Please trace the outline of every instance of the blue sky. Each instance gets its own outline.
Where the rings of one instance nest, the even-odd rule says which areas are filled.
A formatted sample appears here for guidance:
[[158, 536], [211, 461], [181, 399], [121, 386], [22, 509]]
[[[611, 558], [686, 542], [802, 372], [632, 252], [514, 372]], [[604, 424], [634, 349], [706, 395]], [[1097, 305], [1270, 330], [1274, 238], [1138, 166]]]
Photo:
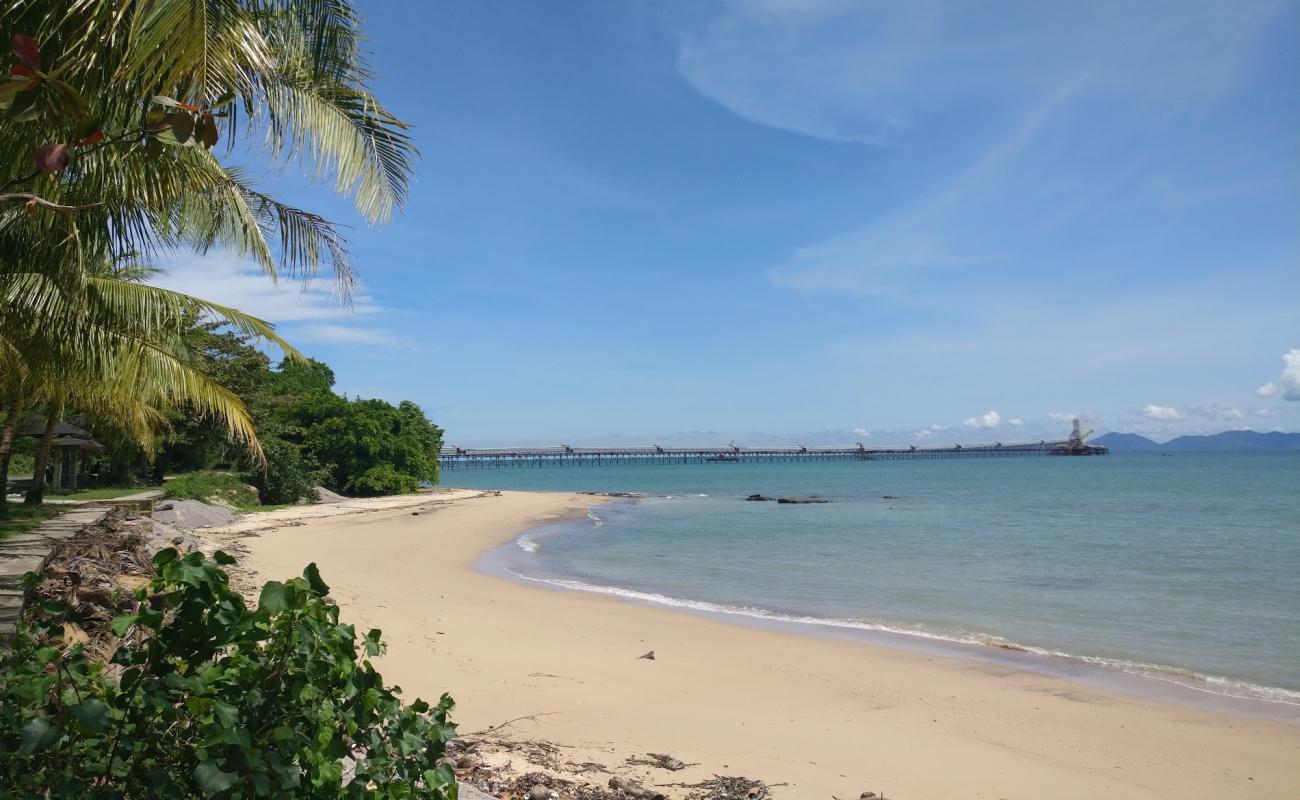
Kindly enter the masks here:
[[1016, 440], [1064, 433], [1068, 414], [1085, 415], [1097, 430], [1134, 430], [1158, 437], [1239, 427], [1300, 430], [1300, 50], [1300, 2], [1021, 3], [740, 0], [733, 2], [377, 2], [363, 3], [383, 100], [412, 125], [422, 156], [408, 209], [385, 229], [368, 228], [344, 201], [288, 172], [266, 178], [279, 195], [349, 224], [363, 291], [350, 311], [339, 307], [326, 288], [286, 281], [274, 286], [229, 255], [176, 256], [165, 283], [237, 305], [279, 323], [287, 338], [334, 367], [342, 392], [420, 403], [457, 444], [667, 442], [803, 443]]

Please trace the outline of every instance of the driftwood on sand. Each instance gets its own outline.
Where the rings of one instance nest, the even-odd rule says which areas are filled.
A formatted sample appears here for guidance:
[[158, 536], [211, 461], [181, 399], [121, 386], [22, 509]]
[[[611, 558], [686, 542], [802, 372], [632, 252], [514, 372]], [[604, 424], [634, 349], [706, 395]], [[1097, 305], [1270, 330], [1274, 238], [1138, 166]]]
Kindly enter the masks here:
[[629, 756], [624, 762], [630, 765], [641, 765], [654, 767], [671, 771], [678, 771], [697, 764], [689, 764], [668, 754], [656, 753], [648, 753], [644, 756]]

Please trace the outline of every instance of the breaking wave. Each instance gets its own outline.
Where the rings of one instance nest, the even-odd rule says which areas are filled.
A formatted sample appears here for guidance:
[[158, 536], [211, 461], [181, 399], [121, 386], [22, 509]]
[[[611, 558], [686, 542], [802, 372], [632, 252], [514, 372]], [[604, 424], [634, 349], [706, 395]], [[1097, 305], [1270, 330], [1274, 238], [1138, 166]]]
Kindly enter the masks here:
[[[1061, 650], [1021, 644], [996, 635], [939, 633], [921, 628], [892, 625], [868, 621], [787, 614], [749, 606], [739, 606], [673, 597], [656, 593], [592, 584], [569, 579], [533, 577], [509, 570], [516, 578], [564, 589], [612, 596], [627, 600], [712, 614], [743, 617], [771, 622], [902, 635], [943, 643], [993, 647], [1003, 650], [1059, 659], [1117, 670], [1133, 675], [1159, 680], [1197, 691], [1229, 697], [1300, 706], [1300, 691], [1268, 686], [1157, 664], [1121, 659], [1082, 655]], [[535, 552], [536, 546], [530, 549], [520, 540], [520, 546], [529, 552]]]

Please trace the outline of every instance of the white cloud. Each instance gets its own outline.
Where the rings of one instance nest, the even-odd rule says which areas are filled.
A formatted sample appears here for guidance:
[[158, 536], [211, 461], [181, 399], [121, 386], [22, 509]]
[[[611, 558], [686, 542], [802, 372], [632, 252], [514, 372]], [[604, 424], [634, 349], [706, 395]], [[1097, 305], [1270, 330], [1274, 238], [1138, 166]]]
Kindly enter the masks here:
[[1148, 419], [1160, 421], [1174, 421], [1183, 419], [1183, 413], [1176, 408], [1169, 406], [1165, 406], [1149, 404], [1141, 408], [1140, 413]]
[[962, 424], [967, 427], [981, 429], [996, 429], [1001, 423], [1001, 415], [995, 410], [991, 410], [986, 413], [978, 417], [974, 417], [965, 419]]
[[1012, 427], [1020, 427], [1024, 425], [1024, 420], [1020, 418], [1012, 418], [1008, 420], [1008, 425]]
[[916, 432], [915, 436], [922, 439], [930, 437], [932, 435], [933, 431], [929, 429], [923, 429]]
[[1265, 398], [1279, 396], [1288, 401], [1300, 401], [1300, 348], [1293, 348], [1282, 356], [1284, 366], [1277, 381], [1267, 383], [1256, 390], [1257, 396]]
[[1049, 412], [1047, 416], [1051, 421], [1059, 423], [1070, 423], [1079, 416], [1072, 412]]
[[252, 315], [277, 323], [313, 320], [338, 320], [377, 312], [381, 309], [365, 294], [357, 294], [349, 307], [335, 291], [331, 283], [323, 280], [304, 280], [282, 277], [275, 283], [253, 264], [228, 253], [212, 253], [204, 256], [187, 254], [163, 265], [167, 272], [150, 281], [155, 285], [190, 294], [237, 308]]
[[871, 434], [870, 431], [864, 428], [855, 428], [851, 431], [855, 436], [866, 437], [870, 437]]
[[[357, 325], [368, 318], [386, 310], [358, 288], [349, 304], [336, 292], [333, 284], [325, 280], [282, 278], [274, 282], [255, 265], [228, 253], [211, 253], [203, 256], [186, 253], [165, 265], [166, 272], [151, 280], [152, 284], [230, 306], [278, 325], [280, 333], [292, 343], [308, 341], [336, 343], [349, 343], [391, 347], [399, 343], [397, 337], [389, 331]], [[286, 324], [294, 327], [287, 331], [283, 329]]]

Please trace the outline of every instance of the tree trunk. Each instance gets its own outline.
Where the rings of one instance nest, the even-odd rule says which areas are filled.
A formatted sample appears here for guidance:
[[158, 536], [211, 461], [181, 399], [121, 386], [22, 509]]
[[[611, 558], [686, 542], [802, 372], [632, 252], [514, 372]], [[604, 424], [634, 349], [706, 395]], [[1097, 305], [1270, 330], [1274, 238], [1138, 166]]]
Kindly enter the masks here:
[[45, 486], [45, 474], [54, 431], [62, 416], [62, 404], [52, 401], [49, 405], [46, 420], [46, 425], [35, 457], [31, 484], [24, 500], [25, 505], [38, 505], [42, 503]]
[[5, 419], [3, 430], [0, 434], [0, 518], [8, 515], [7, 485], [9, 469], [16, 426], [17, 422], [22, 410], [22, 392], [16, 392], [11, 398], [11, 404]]

